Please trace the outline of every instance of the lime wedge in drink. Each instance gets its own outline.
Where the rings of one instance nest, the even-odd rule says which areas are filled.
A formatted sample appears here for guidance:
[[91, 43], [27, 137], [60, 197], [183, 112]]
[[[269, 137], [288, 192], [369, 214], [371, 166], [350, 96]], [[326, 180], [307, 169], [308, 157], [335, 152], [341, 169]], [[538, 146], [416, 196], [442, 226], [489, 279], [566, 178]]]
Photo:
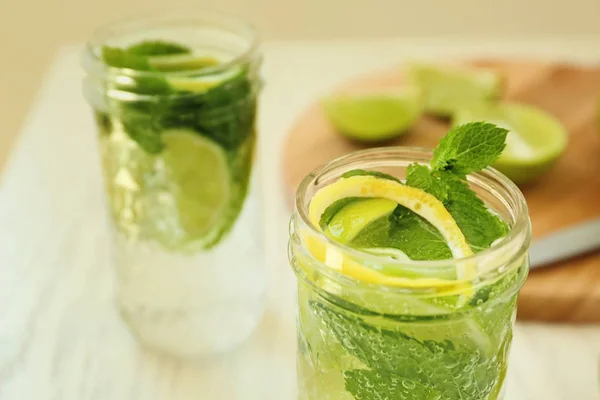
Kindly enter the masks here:
[[375, 142], [387, 140], [400, 136], [406, 132], [422, 114], [423, 108], [421, 96], [418, 90], [412, 88], [394, 93], [379, 93], [356, 95], [336, 95], [325, 98], [322, 103], [326, 116], [340, 134], [352, 139], [363, 142]]
[[373, 248], [368, 248], [364, 249], [365, 252], [373, 254], [381, 257], [385, 257], [389, 258], [394, 261], [410, 261], [410, 258], [402, 251], [398, 249], [394, 248], [381, 248], [375, 247]]
[[462, 109], [483, 103], [493, 102], [501, 96], [503, 88], [503, 82], [501, 76], [491, 71], [479, 69], [469, 69], [465, 67], [451, 66], [440, 66], [425, 64], [413, 64], [408, 67], [407, 73], [411, 82], [423, 92], [425, 104], [425, 111], [443, 117], [447, 117]]
[[533, 180], [545, 172], [552, 166], [565, 150], [567, 145], [567, 132], [560, 122], [556, 118], [541, 110], [529, 105], [505, 103], [489, 107], [478, 107], [458, 112], [453, 121], [455, 125], [474, 121], [485, 120], [509, 130], [504, 151], [498, 160], [492, 165], [518, 184], [523, 184]]
[[[472, 251], [456, 222], [438, 199], [423, 190], [404, 185], [394, 180], [372, 176], [352, 176], [347, 178], [342, 178], [318, 191], [314, 196], [309, 206], [309, 217], [315, 226], [318, 226], [322, 216], [330, 206], [345, 198], [367, 198], [368, 200], [352, 202], [346, 205], [335, 214], [325, 229], [325, 233], [334, 236], [336, 241], [350, 241], [370, 224], [383, 217], [389, 216], [398, 205], [406, 207], [428, 221], [442, 234], [454, 256], [458, 258], [472, 255]], [[414, 279], [386, 274], [384, 270], [371, 268], [346, 256], [331, 245], [323, 249], [319, 246], [307, 243], [309, 250], [325, 264], [348, 275], [366, 282], [404, 287], [427, 287], [448, 288], [469, 294], [471, 289], [467, 281], [475, 273], [474, 266], [468, 263], [459, 264], [456, 274], [459, 280], [448, 280], [433, 278]]]
[[199, 93], [205, 92], [210, 89], [223, 84], [227, 81], [240, 77], [245, 71], [241, 68], [231, 68], [221, 72], [212, 74], [195, 76], [168, 76], [167, 81], [170, 87], [176, 90]]
[[226, 213], [230, 200], [230, 176], [226, 155], [222, 148], [213, 142], [194, 131], [173, 129], [163, 132], [163, 137], [165, 148], [162, 155], [166, 169], [172, 178], [174, 196], [181, 226], [191, 238], [202, 238], [219, 228], [221, 220]]
[[374, 198], [375, 199], [357, 200], [347, 205], [335, 214], [325, 229], [325, 234], [333, 238], [338, 242], [343, 243], [348, 243], [353, 239], [367, 226], [380, 218], [389, 216], [397, 206], [396, 202], [384, 199]]
[[195, 70], [215, 66], [219, 64], [219, 60], [213, 57], [209, 57], [200, 55], [188, 54], [177, 54], [173, 55], [165, 55], [149, 57], [148, 62], [154, 69], [165, 72]]

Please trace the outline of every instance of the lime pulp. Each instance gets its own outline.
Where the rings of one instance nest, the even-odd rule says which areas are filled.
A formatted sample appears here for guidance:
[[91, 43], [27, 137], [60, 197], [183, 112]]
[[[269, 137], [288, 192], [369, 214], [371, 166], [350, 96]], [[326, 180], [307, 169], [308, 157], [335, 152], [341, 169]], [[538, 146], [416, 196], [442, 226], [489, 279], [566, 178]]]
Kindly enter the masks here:
[[165, 146], [163, 158], [167, 170], [172, 177], [174, 195], [182, 227], [191, 237], [201, 238], [210, 232], [226, 210], [230, 199], [230, 184], [229, 169], [226, 155], [222, 148], [210, 140], [192, 131], [182, 130], [169, 130], [162, 133]]
[[518, 184], [524, 184], [534, 180], [549, 170], [565, 150], [568, 142], [567, 132], [560, 122], [553, 116], [535, 107], [529, 105], [513, 103], [504, 103], [488, 107], [478, 107], [463, 110], [456, 115], [452, 123], [459, 124], [475, 121], [485, 120], [509, 130], [505, 150], [493, 166]]
[[455, 66], [441, 66], [426, 64], [411, 64], [407, 71], [410, 81], [422, 91], [425, 101], [425, 111], [445, 118], [451, 116], [456, 112], [468, 107], [492, 102], [499, 98], [503, 89], [503, 82], [501, 76], [494, 72], [486, 70], [472, 69]]
[[325, 98], [322, 103], [323, 108], [328, 119], [339, 133], [351, 139], [364, 142], [376, 142], [391, 139], [403, 135], [406, 131], [422, 114], [423, 108], [421, 96], [417, 89], [406, 89], [395, 93], [385, 93], [354, 95], [336, 95]]

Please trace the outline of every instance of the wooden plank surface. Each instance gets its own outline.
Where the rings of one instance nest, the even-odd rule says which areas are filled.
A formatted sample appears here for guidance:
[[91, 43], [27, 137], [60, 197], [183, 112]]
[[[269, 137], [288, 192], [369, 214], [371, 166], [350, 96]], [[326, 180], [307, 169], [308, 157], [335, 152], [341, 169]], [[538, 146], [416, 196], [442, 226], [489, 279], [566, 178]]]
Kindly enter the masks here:
[[[534, 105], [554, 115], [562, 121], [570, 134], [567, 151], [550, 171], [535, 183], [522, 187], [530, 209], [534, 238], [538, 238], [570, 225], [600, 216], [600, 134], [598, 130], [596, 107], [600, 92], [600, 69], [576, 66], [517, 61], [482, 60], [471, 63], [478, 67], [493, 68], [506, 77], [505, 99]], [[518, 315], [520, 319], [556, 322], [600, 322], [600, 252], [574, 259], [531, 273], [520, 295]], [[284, 176], [290, 201], [297, 186], [303, 177], [316, 167], [332, 159], [367, 146], [351, 142], [341, 137], [326, 120], [319, 106], [316, 102], [299, 116], [289, 133], [284, 150]], [[448, 122], [424, 116], [405, 136], [387, 143], [391, 145], [434, 147], [439, 139], [448, 129]], [[402, 76], [394, 69], [357, 78], [341, 86], [339, 91], [374, 91], [402, 85]]]

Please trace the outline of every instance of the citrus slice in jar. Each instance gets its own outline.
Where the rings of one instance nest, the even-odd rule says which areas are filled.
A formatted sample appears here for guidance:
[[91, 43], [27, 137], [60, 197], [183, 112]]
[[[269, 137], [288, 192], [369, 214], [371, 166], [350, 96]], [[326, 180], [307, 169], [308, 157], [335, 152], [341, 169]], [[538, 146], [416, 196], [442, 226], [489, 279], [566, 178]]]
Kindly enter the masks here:
[[[337, 235], [345, 240], [353, 236], [356, 231], [378, 217], [391, 213], [397, 204], [405, 207], [426, 220], [443, 236], [454, 258], [463, 258], [472, 255], [472, 251], [459, 227], [441, 201], [423, 190], [405, 185], [395, 180], [366, 175], [359, 175], [342, 178], [319, 190], [312, 199], [309, 208], [309, 218], [316, 228], [321, 229], [321, 218], [331, 204], [346, 198], [370, 198], [369, 202], [351, 203], [338, 212], [342, 214], [338, 217], [334, 216], [331, 221], [342, 226], [345, 218], [349, 233]], [[390, 275], [381, 270], [369, 267], [344, 254], [333, 244], [315, 245], [314, 240], [306, 242], [310, 251], [326, 265], [347, 275], [365, 282], [411, 288], [455, 286], [459, 284], [469, 286], [468, 280], [472, 279], [476, 272], [474, 264], [466, 262], [457, 262], [456, 280], [448, 280], [432, 278], [423, 278], [415, 279]], [[362, 217], [357, 217], [354, 212], [348, 212], [344, 217], [346, 207], [352, 207], [352, 211], [363, 209], [368, 210]], [[330, 221], [326, 229], [331, 234]]]
[[182, 129], [165, 130], [162, 135], [165, 146], [162, 155], [166, 169], [171, 178], [176, 206], [181, 226], [188, 236], [195, 239], [209, 236], [213, 231], [218, 230], [220, 223], [225, 215], [230, 202], [231, 193], [230, 188], [230, 174], [226, 154], [220, 146], [209, 139], [194, 131]]

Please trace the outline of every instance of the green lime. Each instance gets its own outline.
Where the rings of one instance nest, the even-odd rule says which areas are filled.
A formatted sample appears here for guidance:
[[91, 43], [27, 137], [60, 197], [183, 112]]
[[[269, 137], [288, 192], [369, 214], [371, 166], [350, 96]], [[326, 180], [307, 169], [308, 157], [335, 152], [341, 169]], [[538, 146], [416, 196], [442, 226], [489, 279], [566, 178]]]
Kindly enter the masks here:
[[363, 249], [363, 251], [382, 257], [388, 258], [394, 261], [410, 261], [410, 258], [404, 252], [399, 249], [393, 248], [380, 248], [374, 247], [376, 248], [369, 248]]
[[406, 89], [397, 93], [383, 93], [360, 95], [334, 95], [323, 100], [322, 104], [326, 115], [335, 128], [343, 135], [354, 140], [365, 142], [378, 142], [401, 136], [422, 114], [423, 108], [420, 93], [415, 89]]
[[203, 238], [217, 227], [227, 211], [231, 196], [230, 189], [230, 176], [226, 155], [222, 148], [215, 143], [193, 131], [181, 129], [174, 129], [163, 132], [163, 139], [165, 147], [162, 155], [166, 169], [171, 177], [172, 187], [181, 226], [191, 238]]
[[539, 109], [529, 105], [510, 103], [505, 103], [489, 107], [479, 107], [457, 113], [453, 121], [455, 125], [468, 122], [484, 120], [509, 130], [506, 142], [506, 147], [494, 166], [517, 184], [523, 184], [533, 180], [548, 170], [557, 160], [566, 149], [568, 139], [566, 130], [555, 117]]
[[224, 71], [217, 73], [192, 77], [188, 76], [169, 76], [167, 79], [169, 86], [177, 90], [201, 93], [220, 85], [229, 80], [233, 80], [242, 74], [243, 70], [239, 68], [230, 68]]
[[390, 200], [379, 198], [372, 199], [352, 202], [346, 205], [339, 211], [335, 214], [325, 229], [325, 233], [330, 237], [341, 243], [349, 243], [353, 239], [366, 227], [373, 222], [380, 218], [389, 216], [399, 204]]
[[219, 60], [213, 57], [190, 54], [176, 54], [174, 55], [166, 55], [149, 57], [148, 62], [155, 69], [166, 72], [181, 71], [196, 70], [208, 67], [219, 65]]
[[409, 65], [408, 72], [409, 79], [423, 92], [425, 104], [425, 111], [440, 116], [447, 117], [462, 109], [483, 103], [489, 103], [499, 98], [503, 90], [503, 81], [501, 76], [491, 71], [463, 68], [455, 66], [440, 66], [421, 64]]

